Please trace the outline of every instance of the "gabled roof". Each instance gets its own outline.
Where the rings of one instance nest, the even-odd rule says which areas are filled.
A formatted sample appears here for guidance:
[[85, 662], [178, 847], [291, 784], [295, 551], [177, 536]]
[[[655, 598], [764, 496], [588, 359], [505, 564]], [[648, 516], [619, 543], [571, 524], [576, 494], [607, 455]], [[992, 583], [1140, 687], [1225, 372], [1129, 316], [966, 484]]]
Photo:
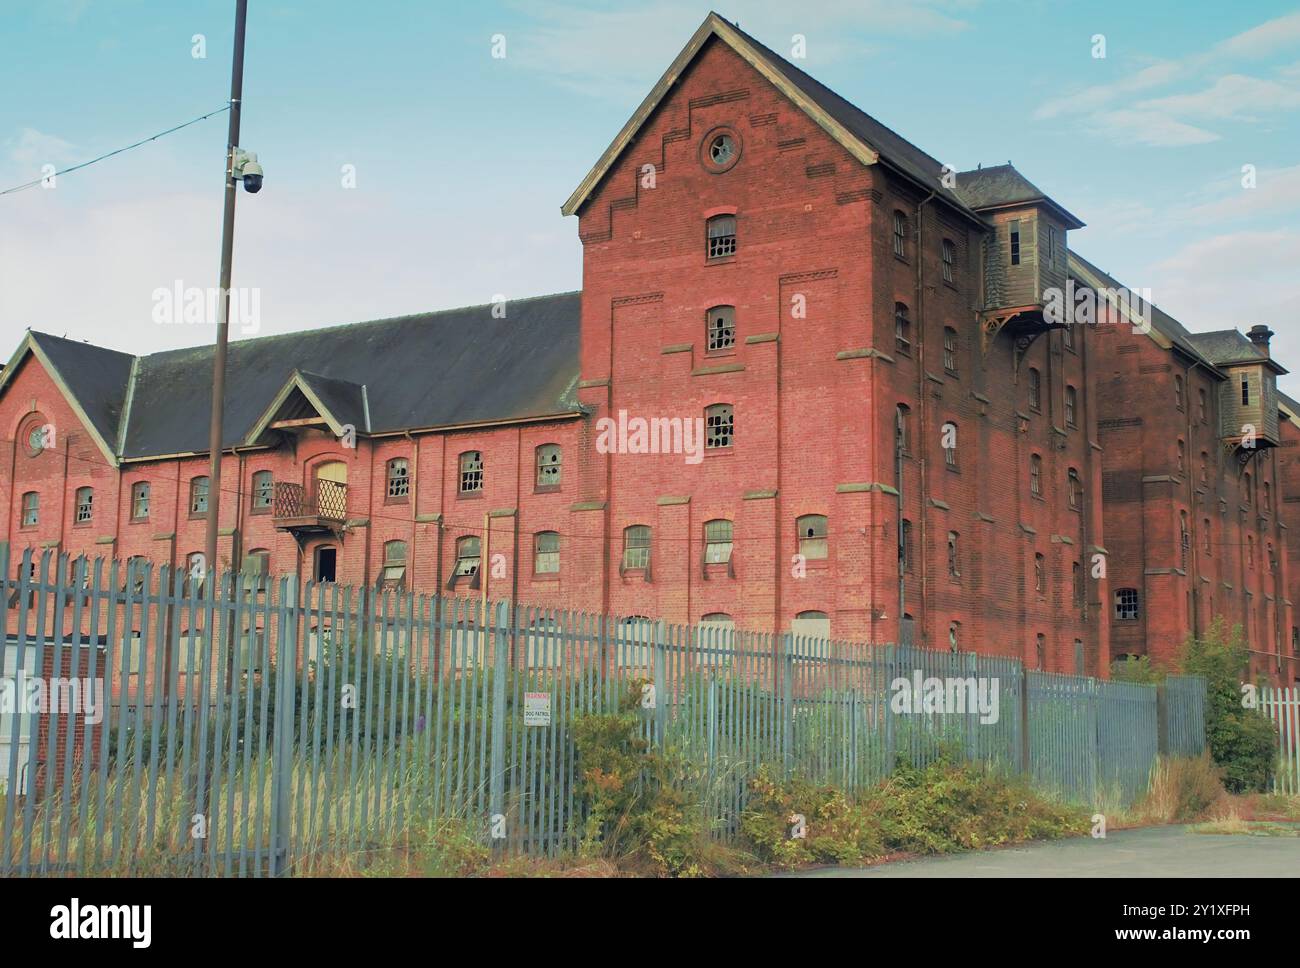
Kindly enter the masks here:
[[[229, 345], [223, 447], [241, 445], [294, 375], [342, 423], [351, 423], [374, 434], [541, 417], [578, 411], [574, 396], [579, 370], [580, 292], [511, 300], [503, 304], [505, 315], [498, 318], [489, 304], [233, 342]], [[154, 354], [140, 359], [123, 457], [127, 459], [207, 452], [213, 347], [207, 346]], [[359, 388], [364, 386], [369, 418], [367, 425]]]
[[[223, 447], [254, 444], [282, 406], [308, 408], [338, 433], [349, 424], [365, 435], [567, 416], [581, 412], [575, 393], [579, 370], [580, 292], [516, 299], [500, 304], [468, 307], [233, 342], [229, 345]], [[162, 352], [139, 357], [37, 333], [28, 333], [0, 379], [0, 393], [29, 353], [41, 360], [111, 462], [207, 453], [213, 346]]]
[[370, 433], [367, 387], [363, 385], [295, 370], [288, 380], [247, 434], [243, 442], [246, 446], [257, 443], [272, 422], [278, 419], [292, 419], [310, 415], [323, 419], [333, 434], [342, 438], [350, 426], [356, 436]]
[[0, 393], [20, 369], [20, 364], [29, 354], [37, 357], [63, 394], [106, 458], [116, 464], [116, 444], [135, 358], [128, 354], [60, 337], [29, 331], [0, 375]]
[[711, 12], [562, 208], [563, 215], [575, 214], [588, 199], [709, 41], [724, 42], [864, 165], [883, 163], [946, 200], [952, 207], [983, 226], [983, 222], [965, 203], [959, 194], [943, 185], [944, 165], [717, 14]]
[[1026, 178], [1011, 164], [1002, 165], [962, 172], [957, 175], [957, 191], [971, 208], [980, 211], [1034, 204], [1046, 205], [1055, 211], [1069, 229], [1083, 228], [1084, 223], [1055, 202], [1040, 189]]

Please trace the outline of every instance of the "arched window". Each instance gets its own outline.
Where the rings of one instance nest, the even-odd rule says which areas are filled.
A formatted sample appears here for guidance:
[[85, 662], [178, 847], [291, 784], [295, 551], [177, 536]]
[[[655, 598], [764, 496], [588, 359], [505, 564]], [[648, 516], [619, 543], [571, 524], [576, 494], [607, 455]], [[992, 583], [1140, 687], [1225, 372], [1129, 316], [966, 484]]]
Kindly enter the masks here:
[[1046, 591], [1045, 556], [1041, 553], [1035, 553], [1034, 562], [1035, 591], [1041, 594]]
[[463, 577], [477, 577], [480, 567], [480, 539], [476, 536], [471, 535], [458, 538], [456, 544], [456, 563], [452, 579]]
[[1186, 444], [1181, 438], [1176, 441], [1176, 465], [1178, 473], [1181, 474], [1185, 471]]
[[484, 479], [484, 465], [482, 455], [480, 451], [475, 450], [462, 453], [459, 457], [459, 492], [463, 494], [482, 492]]
[[1254, 543], [1254, 535], [1247, 535], [1246, 553], [1247, 561], [1247, 567], [1253, 570], [1255, 566]]
[[830, 621], [828, 616], [824, 611], [806, 610], [798, 613], [791, 625], [791, 631], [794, 635], [817, 639], [830, 639]]
[[22, 508], [21, 527], [36, 527], [39, 522], [39, 505], [40, 501], [38, 492], [32, 491], [22, 494]]
[[190, 497], [189, 504], [191, 517], [201, 516], [207, 513], [209, 498], [209, 478], [205, 476], [197, 476], [190, 481]]
[[1044, 633], [1037, 633], [1035, 641], [1035, 648], [1036, 668], [1042, 670], [1046, 670], [1046, 638]]
[[955, 580], [960, 578], [959, 533], [950, 530], [947, 534], [948, 564], [948, 571], [950, 578]]
[[150, 513], [150, 482], [140, 481], [132, 485], [131, 517], [133, 521], [147, 521]]
[[952, 283], [954, 278], [955, 246], [951, 239], [944, 238], [941, 244], [941, 251], [943, 282]]
[[93, 518], [93, 510], [94, 492], [92, 487], [82, 487], [77, 489], [75, 500], [75, 524], [89, 524]]
[[386, 500], [401, 502], [409, 500], [410, 487], [409, 464], [406, 458], [395, 458], [388, 461], [386, 467]]
[[706, 312], [706, 344], [708, 352], [720, 352], [734, 348], [736, 341], [735, 308], [731, 306], [715, 306]]
[[825, 560], [828, 555], [827, 519], [824, 515], [803, 515], [797, 519], [796, 526], [799, 545], [799, 553], [806, 560]]
[[651, 527], [643, 525], [633, 525], [624, 529], [623, 569], [627, 570], [648, 568], [651, 550]]
[[1203, 424], [1208, 422], [1208, 403], [1207, 392], [1203, 387], [1198, 390], [1198, 414], [1200, 422]]
[[949, 375], [956, 376], [958, 371], [957, 354], [957, 331], [951, 327], [945, 327], [943, 337], [943, 355], [944, 369]]
[[734, 256], [737, 251], [737, 221], [735, 215], [718, 215], [707, 220], [707, 259], [718, 259]]
[[1174, 375], [1174, 385], [1176, 400], [1176, 405], [1179, 410], [1184, 409], [1184, 383], [1182, 375]]
[[1080, 476], [1076, 469], [1070, 468], [1068, 472], [1068, 495], [1069, 507], [1074, 510], [1081, 510], [1083, 505], [1083, 488]]
[[268, 549], [262, 548], [253, 548], [244, 555], [241, 571], [242, 581], [245, 588], [259, 588], [270, 573], [270, 553]]
[[264, 470], [256, 472], [252, 475], [252, 513], [264, 513], [270, 510], [273, 504], [274, 485], [272, 472]]
[[1042, 457], [1038, 454], [1031, 454], [1030, 461], [1030, 475], [1031, 495], [1041, 497], [1043, 492], [1042, 487]]
[[535, 534], [534, 573], [539, 575], [546, 574], [558, 574], [560, 570], [560, 536], [558, 532], [552, 531], [543, 531]]
[[718, 449], [732, 447], [734, 440], [734, 412], [731, 404], [716, 404], [705, 408], [705, 424], [706, 434], [705, 443], [706, 449]]
[[895, 210], [893, 214], [893, 250], [895, 255], [901, 258], [907, 258], [907, 215], [900, 210]]
[[1211, 520], [1207, 517], [1203, 519], [1203, 553], [1207, 556], [1212, 555]]
[[1271, 483], [1266, 481], [1262, 483], [1262, 491], [1263, 509], [1266, 513], [1271, 511]]
[[1208, 482], [1208, 452], [1202, 451], [1200, 455], [1200, 480], [1203, 485]]
[[896, 442], [898, 450], [901, 454], [906, 455], [910, 453], [911, 428], [910, 421], [911, 412], [909, 407], [904, 404], [899, 404], [896, 408]]
[[399, 589], [404, 586], [407, 564], [407, 543], [402, 540], [392, 540], [385, 543], [383, 547], [384, 555], [381, 581], [383, 589]]
[[705, 564], [724, 564], [731, 560], [733, 545], [733, 523], [729, 520], [717, 519], [706, 522], [704, 527], [705, 547]]
[[1031, 367], [1028, 371], [1028, 383], [1029, 399], [1028, 404], [1030, 409], [1035, 412], [1040, 412], [1042, 400], [1041, 393], [1041, 375], [1039, 369]]
[[1067, 385], [1065, 392], [1065, 409], [1064, 414], [1067, 427], [1072, 428], [1077, 428], [1077, 392], [1075, 387], [1071, 385]]
[[541, 444], [536, 450], [536, 487], [541, 488], [559, 487], [561, 483], [562, 457], [562, 449], [559, 444]]
[[911, 324], [908, 307], [900, 302], [895, 304], [895, 322], [896, 352], [904, 356], [910, 356], [911, 350]]

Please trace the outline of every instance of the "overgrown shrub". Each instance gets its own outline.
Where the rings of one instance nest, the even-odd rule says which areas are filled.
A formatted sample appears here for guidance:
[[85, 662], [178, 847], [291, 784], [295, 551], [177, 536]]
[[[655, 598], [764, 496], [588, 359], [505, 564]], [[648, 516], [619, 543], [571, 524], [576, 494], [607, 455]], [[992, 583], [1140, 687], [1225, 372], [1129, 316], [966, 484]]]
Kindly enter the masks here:
[[580, 779], [579, 790], [586, 813], [579, 851], [586, 857], [603, 856], [645, 861], [657, 873], [676, 876], [700, 875], [707, 846], [702, 810], [680, 758], [671, 751], [654, 750], [642, 735], [642, 719], [639, 710], [641, 682], [632, 683], [613, 712], [587, 714], [574, 719], [573, 733]]
[[1129, 655], [1113, 661], [1110, 668], [1112, 681], [1152, 685], [1158, 685], [1163, 682], [1166, 676], [1166, 670], [1152, 665], [1149, 655], [1135, 656]]
[[1217, 618], [1202, 637], [1190, 637], [1184, 647], [1181, 666], [1189, 674], [1201, 676], [1207, 681], [1206, 740], [1214, 761], [1222, 771], [1223, 784], [1228, 791], [1235, 793], [1264, 790], [1272, 771], [1277, 749], [1276, 726], [1256, 710], [1244, 708], [1242, 700], [1241, 681], [1248, 672], [1248, 652], [1241, 626], [1233, 626], [1230, 630], [1222, 618]]
[[[1086, 832], [1087, 817], [1032, 793], [1026, 782], [973, 763], [958, 762], [946, 755], [922, 769], [901, 760], [891, 778], [853, 802], [836, 788], [815, 785], [799, 779], [777, 782], [767, 770], [760, 770], [751, 783], [751, 800], [741, 819], [741, 830], [762, 859], [786, 868], [809, 862], [862, 863], [894, 852], [943, 853]], [[793, 838], [794, 815], [802, 815], [807, 823], [804, 838]]]
[[1149, 787], [1146, 794], [1133, 809], [1133, 814], [1146, 821], [1167, 823], [1200, 819], [1224, 794], [1220, 771], [1207, 751], [1199, 757], [1158, 757], [1152, 769]]

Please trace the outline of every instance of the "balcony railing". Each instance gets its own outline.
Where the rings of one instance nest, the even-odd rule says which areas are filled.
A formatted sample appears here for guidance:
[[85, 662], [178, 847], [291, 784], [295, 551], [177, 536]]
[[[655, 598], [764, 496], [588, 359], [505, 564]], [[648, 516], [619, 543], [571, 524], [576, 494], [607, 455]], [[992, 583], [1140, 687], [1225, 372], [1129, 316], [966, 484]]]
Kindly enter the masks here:
[[273, 518], [279, 521], [311, 519], [321, 522], [344, 522], [347, 514], [347, 484], [326, 480], [317, 480], [313, 489], [309, 490], [301, 485], [277, 481], [274, 486]]

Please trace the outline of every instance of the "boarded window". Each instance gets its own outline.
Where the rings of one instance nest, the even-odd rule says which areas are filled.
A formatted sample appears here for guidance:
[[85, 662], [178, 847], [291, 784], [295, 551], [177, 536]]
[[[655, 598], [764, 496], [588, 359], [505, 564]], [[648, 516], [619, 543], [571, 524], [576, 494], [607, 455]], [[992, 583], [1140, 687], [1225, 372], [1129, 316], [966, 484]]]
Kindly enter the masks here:
[[539, 574], [558, 574], [560, 570], [560, 536], [558, 532], [550, 531], [536, 533], [535, 540], [534, 573]]
[[273, 502], [274, 485], [272, 472], [268, 471], [257, 471], [252, 478], [252, 506], [254, 511], [271, 509]]

